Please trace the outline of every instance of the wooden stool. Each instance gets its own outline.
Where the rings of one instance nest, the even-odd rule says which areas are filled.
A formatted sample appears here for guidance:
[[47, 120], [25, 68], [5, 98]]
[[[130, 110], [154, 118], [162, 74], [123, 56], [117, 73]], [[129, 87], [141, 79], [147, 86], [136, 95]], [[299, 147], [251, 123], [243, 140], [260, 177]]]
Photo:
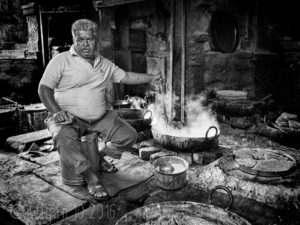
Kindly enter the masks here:
[[[94, 132], [93, 132], [81, 137], [81, 142], [85, 153], [87, 158], [91, 164], [91, 168], [96, 172], [94, 173], [98, 173], [99, 167], [99, 163], [100, 159], [98, 147], [98, 133]], [[77, 175], [72, 171], [68, 168], [62, 160], [60, 160], [60, 167], [62, 179], [62, 182], [67, 185], [76, 186], [84, 185], [87, 183], [82, 175]]]

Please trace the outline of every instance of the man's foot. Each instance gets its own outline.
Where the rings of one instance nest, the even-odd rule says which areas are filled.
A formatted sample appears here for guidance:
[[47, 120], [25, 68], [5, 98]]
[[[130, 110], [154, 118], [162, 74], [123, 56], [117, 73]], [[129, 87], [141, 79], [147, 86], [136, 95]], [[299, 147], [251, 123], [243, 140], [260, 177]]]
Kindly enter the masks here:
[[88, 184], [87, 189], [89, 193], [95, 200], [100, 201], [107, 200], [109, 197], [108, 193], [106, 191], [103, 186], [100, 182], [96, 182]]
[[105, 200], [108, 198], [108, 194], [100, 182], [98, 177], [96, 173], [90, 168], [87, 169], [87, 170], [82, 173], [88, 185], [87, 184], [87, 189], [89, 193], [95, 199], [100, 201], [101, 200]]
[[100, 171], [103, 172], [110, 173], [114, 173], [118, 171], [118, 170], [113, 163], [109, 162], [103, 157], [104, 158], [100, 159]]

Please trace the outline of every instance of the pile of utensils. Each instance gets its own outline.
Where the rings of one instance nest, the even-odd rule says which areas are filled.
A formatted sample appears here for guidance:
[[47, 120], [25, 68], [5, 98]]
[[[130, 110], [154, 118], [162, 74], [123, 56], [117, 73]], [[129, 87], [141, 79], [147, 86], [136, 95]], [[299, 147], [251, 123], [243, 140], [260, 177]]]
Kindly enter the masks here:
[[285, 112], [283, 112], [276, 120], [274, 126], [280, 130], [286, 132], [300, 132], [300, 123], [298, 120], [298, 119], [297, 115]]

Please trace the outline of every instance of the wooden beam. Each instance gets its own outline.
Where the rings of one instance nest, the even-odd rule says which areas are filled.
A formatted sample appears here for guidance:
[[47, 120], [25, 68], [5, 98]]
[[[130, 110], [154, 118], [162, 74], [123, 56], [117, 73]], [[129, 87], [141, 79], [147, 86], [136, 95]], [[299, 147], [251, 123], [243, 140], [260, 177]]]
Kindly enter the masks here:
[[[102, 50], [101, 55], [102, 55], [110, 60], [114, 62], [114, 44], [113, 35], [111, 27], [111, 22], [114, 18], [114, 14], [115, 12], [114, 8], [107, 8], [105, 9], [98, 9], [99, 17], [100, 38], [100, 42], [102, 47]], [[107, 90], [107, 98], [108, 102], [113, 102], [111, 101], [115, 100], [115, 95], [112, 82], [109, 82], [109, 84]]]
[[177, 121], [181, 120], [181, 92], [182, 62], [182, 27], [182, 13], [181, 15], [183, 5], [182, 4], [182, 0], [173, 0], [174, 7], [173, 8], [173, 16], [174, 20], [173, 25], [173, 44], [172, 51], [173, 49], [172, 56], [173, 56], [172, 63], [172, 98], [172, 115], [173, 119]]
[[21, 153], [19, 152], [27, 151], [31, 144], [35, 142], [36, 143], [41, 143], [47, 140], [49, 140], [51, 139], [51, 135], [48, 130], [49, 129], [44, 129], [42, 130], [36, 131], [18, 135], [10, 137], [6, 140], [5, 146], [5, 150], [8, 151], [12, 152], [16, 152]]
[[167, 106], [170, 106], [166, 109], [167, 113], [167, 116], [169, 123], [172, 119], [172, 113], [173, 107], [172, 102], [173, 84], [173, 67], [174, 41], [174, 21], [175, 5], [174, 1], [176, 0], [171, 0], [171, 8], [170, 27], [170, 67], [170, 71], [167, 77], [167, 92], [168, 100], [167, 98], [168, 103]]
[[[184, 0], [173, 0], [172, 2], [174, 6], [172, 12], [173, 21], [171, 21], [171, 27], [173, 33], [173, 37], [171, 49], [171, 66], [172, 72], [171, 70], [172, 82], [172, 115], [175, 115], [174, 120], [180, 121], [184, 122], [185, 118], [185, 90], [186, 56], [186, 39], [185, 35], [186, 29], [186, 5]], [[173, 98], [174, 94], [178, 99]]]

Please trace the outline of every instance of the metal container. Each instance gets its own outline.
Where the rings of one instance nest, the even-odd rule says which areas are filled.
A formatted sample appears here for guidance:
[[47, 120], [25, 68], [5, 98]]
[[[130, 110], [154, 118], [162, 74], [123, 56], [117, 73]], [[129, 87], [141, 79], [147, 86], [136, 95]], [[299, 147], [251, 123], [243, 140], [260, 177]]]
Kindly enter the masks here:
[[[209, 127], [206, 133], [205, 137], [192, 137], [174, 136], [166, 134], [163, 134], [156, 130], [152, 127], [152, 131], [153, 137], [155, 140], [157, 142], [167, 149], [172, 151], [179, 152], [190, 152], [195, 153], [209, 150], [210, 148], [219, 146], [218, 145], [218, 138], [220, 134], [220, 133], [217, 127], [213, 126]], [[208, 134], [211, 129], [214, 129], [216, 132], [214, 136], [208, 138]]]
[[18, 122], [19, 133], [23, 133], [40, 130], [47, 128], [46, 123], [44, 122], [48, 115], [48, 112], [46, 108], [43, 104], [44, 103], [34, 103], [36, 104], [25, 105], [23, 109], [19, 109]]
[[117, 221], [115, 225], [121, 225], [144, 224], [167, 224], [171, 225], [182, 224], [207, 224], [230, 225], [251, 225], [247, 220], [234, 213], [215, 206], [206, 204], [193, 202], [183, 201], [168, 201], [166, 202], [156, 203], [144, 206], [136, 209], [128, 213], [123, 216]]
[[127, 100], [116, 100], [112, 102], [113, 109], [126, 108], [130, 108], [130, 107], [132, 103]]
[[185, 160], [179, 157], [175, 156], [164, 156], [166, 157], [161, 157], [153, 161], [154, 173], [154, 179], [157, 186], [165, 190], [177, 190], [183, 187], [187, 182], [187, 176], [188, 162]]
[[10, 105], [0, 105], [0, 127], [6, 127], [12, 124], [12, 122], [14, 119], [16, 112], [16, 105], [12, 104], [8, 104]]
[[0, 105], [0, 145], [4, 145], [7, 138], [16, 134], [18, 121], [17, 118], [17, 111], [16, 107], [18, 107], [14, 104], [9, 104], [11, 105]]
[[133, 109], [119, 108], [121, 109], [116, 109], [116, 111], [121, 118], [128, 122], [131, 126], [137, 130], [137, 132], [142, 131], [146, 129], [150, 129], [151, 119], [152, 112], [149, 110], [137, 109]]

